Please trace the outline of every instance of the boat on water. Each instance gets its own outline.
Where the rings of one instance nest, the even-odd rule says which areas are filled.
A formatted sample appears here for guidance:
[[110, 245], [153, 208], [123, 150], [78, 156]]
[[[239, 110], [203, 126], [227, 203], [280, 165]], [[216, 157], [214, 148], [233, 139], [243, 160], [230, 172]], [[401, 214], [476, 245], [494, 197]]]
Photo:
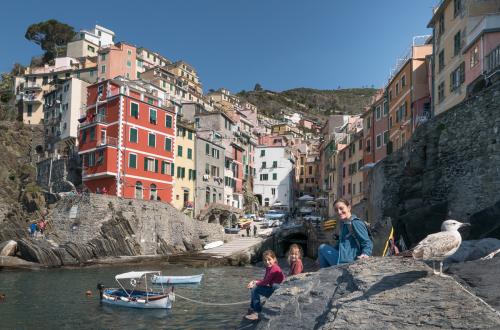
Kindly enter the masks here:
[[155, 284], [198, 284], [202, 281], [203, 274], [197, 274], [199, 275], [181, 276], [153, 276], [152, 279], [152, 283]]
[[155, 276], [161, 276], [161, 271], [133, 271], [116, 275], [115, 279], [120, 288], [106, 288], [100, 283], [97, 287], [100, 292], [100, 301], [107, 304], [125, 307], [148, 309], [168, 309], [172, 308], [172, 304], [175, 299], [173, 289], [167, 292], [167, 288], [163, 287], [159, 288], [153, 286], [152, 279]]

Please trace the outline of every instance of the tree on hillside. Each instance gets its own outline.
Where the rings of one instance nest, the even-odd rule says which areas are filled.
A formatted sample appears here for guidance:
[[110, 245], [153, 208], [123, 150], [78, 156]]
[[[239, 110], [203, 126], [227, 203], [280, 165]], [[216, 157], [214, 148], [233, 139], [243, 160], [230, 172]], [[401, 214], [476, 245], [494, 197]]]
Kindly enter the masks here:
[[29, 26], [25, 34], [26, 39], [40, 45], [41, 49], [45, 51], [43, 58], [45, 63], [46, 63], [58, 56], [64, 55], [67, 43], [74, 37], [75, 33], [74, 28], [71, 26], [53, 19], [33, 24]]
[[254, 91], [261, 91], [263, 90], [260, 84], [258, 83], [256, 83], [254, 89]]

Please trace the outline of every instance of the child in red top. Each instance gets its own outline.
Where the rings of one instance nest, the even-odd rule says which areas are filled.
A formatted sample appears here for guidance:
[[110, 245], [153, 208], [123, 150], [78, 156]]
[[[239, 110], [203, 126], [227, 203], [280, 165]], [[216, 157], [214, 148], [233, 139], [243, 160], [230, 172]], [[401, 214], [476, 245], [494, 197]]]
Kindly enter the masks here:
[[265, 277], [259, 281], [250, 281], [247, 286], [247, 288], [251, 289], [251, 304], [250, 302], [251, 312], [244, 317], [249, 320], [258, 320], [258, 314], [262, 309], [260, 302], [260, 296], [270, 297], [272, 293], [276, 290], [283, 281], [285, 277], [277, 262], [276, 254], [270, 250], [266, 250], [263, 254], [263, 261], [266, 267]]
[[302, 273], [303, 269], [303, 264], [301, 259], [302, 257], [302, 250], [300, 246], [296, 244], [292, 244], [289, 249], [288, 254], [288, 259], [290, 266], [290, 270], [288, 276], [291, 276], [296, 275]]

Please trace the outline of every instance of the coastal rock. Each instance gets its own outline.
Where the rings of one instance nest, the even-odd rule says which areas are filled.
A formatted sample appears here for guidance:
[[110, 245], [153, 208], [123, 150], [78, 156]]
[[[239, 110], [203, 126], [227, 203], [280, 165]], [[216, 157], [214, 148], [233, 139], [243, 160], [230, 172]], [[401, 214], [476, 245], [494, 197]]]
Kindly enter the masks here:
[[[261, 321], [254, 326], [258, 329], [404, 329], [419, 327], [427, 329], [448, 328], [457, 329], [500, 328], [500, 316], [476, 297], [464, 291], [453, 278], [444, 278], [432, 275], [429, 267], [419, 261], [398, 257], [386, 257], [384, 258], [373, 258], [347, 265], [322, 269], [317, 272], [304, 274], [287, 279], [277, 291], [266, 301], [261, 316]], [[490, 275], [497, 274], [491, 263]], [[490, 284], [499, 287], [498, 281]]]
[[17, 257], [9, 256], [0, 256], [0, 269], [4, 267], [6, 268], [21, 269], [35, 269], [40, 268], [40, 264], [32, 262], [27, 261]]
[[500, 240], [493, 238], [487, 238], [479, 240], [472, 240], [462, 241], [460, 248], [451, 256], [444, 261], [447, 263], [455, 263], [468, 261], [475, 260], [482, 258], [486, 256], [492, 252], [500, 249]]
[[14, 256], [16, 252], [17, 248], [17, 244], [16, 242], [12, 240], [10, 240], [0, 243], [0, 256]]
[[49, 243], [45, 242], [42, 240], [37, 240], [36, 242], [26, 239], [22, 239], [17, 241], [18, 247], [20, 254], [21, 258], [25, 260], [38, 263], [46, 266], [53, 267], [61, 266], [62, 264], [61, 260], [58, 256], [52, 249]]

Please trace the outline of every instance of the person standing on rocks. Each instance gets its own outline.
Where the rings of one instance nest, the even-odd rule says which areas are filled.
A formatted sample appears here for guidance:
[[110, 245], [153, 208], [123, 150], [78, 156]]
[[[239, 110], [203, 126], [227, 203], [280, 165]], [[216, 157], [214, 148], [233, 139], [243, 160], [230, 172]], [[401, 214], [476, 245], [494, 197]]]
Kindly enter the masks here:
[[373, 244], [369, 236], [367, 227], [363, 221], [351, 213], [351, 206], [347, 200], [341, 198], [334, 201], [334, 209], [339, 219], [340, 231], [340, 235], [336, 245], [332, 246], [327, 244], [321, 244], [318, 253], [318, 259], [320, 268], [330, 267], [335, 265], [353, 262], [357, 259], [365, 259], [372, 255]]
[[246, 231], [247, 237], [250, 237], [250, 227], [248, 224], [246, 227]]
[[257, 235], [257, 226], [255, 223], [253, 226], [253, 236], [256, 237]]

